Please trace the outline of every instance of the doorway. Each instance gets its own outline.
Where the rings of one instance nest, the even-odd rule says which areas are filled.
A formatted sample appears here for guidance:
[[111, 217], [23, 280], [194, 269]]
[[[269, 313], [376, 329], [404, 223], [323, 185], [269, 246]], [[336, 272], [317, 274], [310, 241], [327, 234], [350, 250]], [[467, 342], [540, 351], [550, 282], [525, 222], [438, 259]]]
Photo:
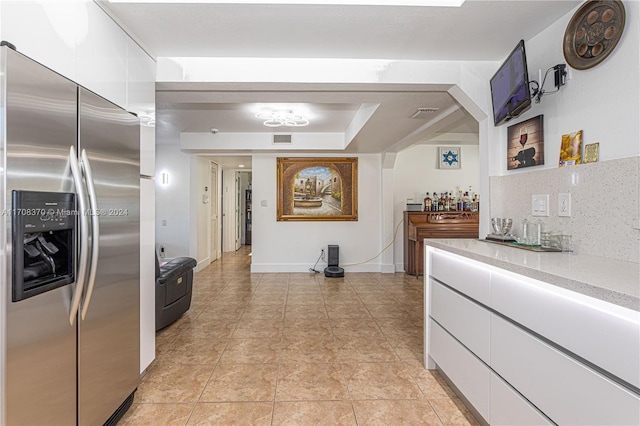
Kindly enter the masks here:
[[238, 172], [238, 200], [240, 203], [240, 211], [238, 227], [241, 245], [252, 245], [252, 186], [251, 182], [252, 176], [252, 172], [248, 171]]
[[218, 259], [221, 255], [221, 240], [219, 222], [218, 178], [218, 167], [216, 163], [210, 161], [210, 186], [211, 190], [210, 215], [210, 263]]

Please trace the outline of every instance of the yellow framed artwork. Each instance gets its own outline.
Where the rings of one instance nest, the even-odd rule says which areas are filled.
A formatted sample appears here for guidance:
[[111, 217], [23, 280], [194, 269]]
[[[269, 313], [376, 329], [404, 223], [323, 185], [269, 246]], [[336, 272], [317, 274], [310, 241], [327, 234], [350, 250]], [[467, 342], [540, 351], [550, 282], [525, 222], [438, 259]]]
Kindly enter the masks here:
[[581, 164], [582, 156], [582, 152], [583, 130], [578, 130], [580, 131], [562, 135], [561, 145], [560, 150], [559, 167], [564, 167]]

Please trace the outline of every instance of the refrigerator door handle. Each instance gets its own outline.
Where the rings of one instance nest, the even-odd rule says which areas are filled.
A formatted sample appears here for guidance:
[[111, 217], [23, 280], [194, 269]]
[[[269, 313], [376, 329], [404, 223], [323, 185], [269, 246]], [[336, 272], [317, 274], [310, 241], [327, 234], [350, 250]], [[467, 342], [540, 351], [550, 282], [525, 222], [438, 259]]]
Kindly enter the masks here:
[[71, 145], [69, 156], [69, 163], [73, 178], [76, 192], [78, 196], [78, 214], [80, 229], [80, 237], [78, 265], [76, 279], [76, 289], [73, 295], [71, 305], [69, 319], [71, 325], [73, 325], [79, 309], [80, 302], [84, 289], [88, 256], [89, 223], [86, 214], [86, 201], [82, 176], [75, 148]]
[[91, 259], [89, 265], [88, 285], [81, 312], [81, 317], [84, 321], [88, 310], [94, 288], [98, 261], [100, 232], [99, 227], [99, 213], [97, 203], [97, 199], [92, 172], [89, 160], [85, 150], [83, 148], [81, 155], [81, 165], [83, 169], [88, 191], [91, 216], [92, 242]]

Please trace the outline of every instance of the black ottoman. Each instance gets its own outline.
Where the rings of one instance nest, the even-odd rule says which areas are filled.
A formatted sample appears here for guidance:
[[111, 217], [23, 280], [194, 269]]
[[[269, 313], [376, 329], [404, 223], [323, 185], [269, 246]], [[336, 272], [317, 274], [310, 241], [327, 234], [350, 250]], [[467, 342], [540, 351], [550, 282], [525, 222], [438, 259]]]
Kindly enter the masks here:
[[189, 309], [192, 296], [193, 269], [197, 263], [195, 259], [188, 257], [180, 257], [172, 260], [161, 266], [156, 252], [156, 287], [155, 291], [156, 309], [156, 331], [161, 329], [173, 323], [183, 314]]

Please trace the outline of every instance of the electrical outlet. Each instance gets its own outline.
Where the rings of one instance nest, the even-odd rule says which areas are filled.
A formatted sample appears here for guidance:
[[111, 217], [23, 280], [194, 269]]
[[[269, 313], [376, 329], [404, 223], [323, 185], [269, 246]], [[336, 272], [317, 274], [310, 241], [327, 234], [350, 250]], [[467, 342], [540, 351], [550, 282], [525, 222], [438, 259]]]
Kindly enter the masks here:
[[532, 216], [549, 216], [549, 194], [543, 195], [532, 195]]
[[563, 217], [571, 217], [571, 193], [558, 193], [558, 216]]

